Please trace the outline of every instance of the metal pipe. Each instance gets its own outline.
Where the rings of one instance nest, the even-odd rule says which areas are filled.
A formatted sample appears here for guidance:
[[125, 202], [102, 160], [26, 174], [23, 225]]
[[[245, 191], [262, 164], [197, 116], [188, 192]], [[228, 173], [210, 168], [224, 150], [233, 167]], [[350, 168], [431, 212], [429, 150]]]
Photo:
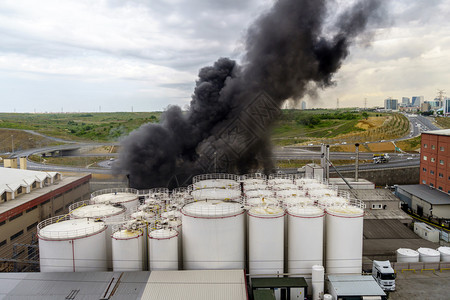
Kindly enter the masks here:
[[359, 160], [359, 143], [355, 143], [356, 158], [355, 159], [355, 181], [358, 182], [358, 176]]

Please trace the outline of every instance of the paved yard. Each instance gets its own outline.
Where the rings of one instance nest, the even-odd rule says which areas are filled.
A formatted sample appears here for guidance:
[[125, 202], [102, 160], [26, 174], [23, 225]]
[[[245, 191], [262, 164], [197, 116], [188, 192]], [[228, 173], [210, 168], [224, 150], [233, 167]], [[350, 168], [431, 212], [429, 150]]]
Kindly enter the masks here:
[[421, 272], [417, 270], [414, 274], [412, 271], [406, 271], [403, 273], [399, 272], [397, 275], [396, 284], [396, 291], [389, 294], [389, 299], [403, 299], [407, 300], [422, 299], [450, 299], [450, 270], [445, 270], [441, 272], [425, 271]]

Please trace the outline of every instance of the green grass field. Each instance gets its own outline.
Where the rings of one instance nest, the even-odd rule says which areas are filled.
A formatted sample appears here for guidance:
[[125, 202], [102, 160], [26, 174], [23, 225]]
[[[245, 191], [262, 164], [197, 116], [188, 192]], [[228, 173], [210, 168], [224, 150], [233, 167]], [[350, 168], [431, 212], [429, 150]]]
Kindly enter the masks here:
[[19, 129], [29, 129], [46, 135], [70, 140], [87, 141], [113, 141], [139, 127], [143, 124], [151, 122], [158, 122], [162, 112], [119, 112], [117, 113], [72, 113], [50, 114], [26, 114], [0, 113], [0, 128]]

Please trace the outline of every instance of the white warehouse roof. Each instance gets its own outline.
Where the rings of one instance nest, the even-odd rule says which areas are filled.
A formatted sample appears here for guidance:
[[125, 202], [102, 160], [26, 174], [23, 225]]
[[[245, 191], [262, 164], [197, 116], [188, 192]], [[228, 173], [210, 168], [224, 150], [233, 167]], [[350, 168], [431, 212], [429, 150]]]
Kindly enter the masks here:
[[190, 270], [188, 271], [152, 271], [142, 296], [142, 299], [151, 300], [177, 300], [181, 299], [186, 300], [231, 300], [246, 300], [247, 298], [245, 275], [243, 270]]
[[0, 167], [0, 195], [4, 193], [5, 191], [10, 192], [14, 192], [21, 186], [25, 188], [32, 186], [34, 182], [41, 183], [47, 178], [53, 180], [58, 173], [56, 172], [47, 172], [27, 170], [11, 168]]

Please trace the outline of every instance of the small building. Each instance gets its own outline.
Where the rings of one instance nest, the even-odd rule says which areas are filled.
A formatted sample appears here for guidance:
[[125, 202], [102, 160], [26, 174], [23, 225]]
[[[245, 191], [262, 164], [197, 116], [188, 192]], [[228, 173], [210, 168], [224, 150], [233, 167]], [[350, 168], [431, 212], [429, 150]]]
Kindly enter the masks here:
[[[271, 295], [274, 295], [276, 299], [286, 300], [301, 299], [306, 298], [308, 285], [303, 277], [263, 277], [259, 278], [254, 276], [251, 280], [252, 291], [254, 296], [256, 291], [256, 295], [260, 299], [270, 299]], [[272, 293], [263, 292], [261, 293], [258, 292], [264, 290], [270, 290]]]
[[424, 223], [420, 222], [415, 222], [414, 225], [414, 232], [422, 238], [428, 240], [432, 242], [438, 243], [440, 238], [440, 230], [438, 230]]
[[366, 276], [356, 275], [328, 275], [327, 287], [328, 293], [332, 295], [333, 300], [355, 300], [360, 299], [383, 300], [387, 299], [387, 295], [381, 288], [371, 275]]
[[402, 185], [396, 186], [396, 190], [395, 193], [398, 198], [406, 204], [411, 211], [421, 217], [429, 218], [450, 219], [450, 195], [434, 188], [421, 184], [415, 185]]

